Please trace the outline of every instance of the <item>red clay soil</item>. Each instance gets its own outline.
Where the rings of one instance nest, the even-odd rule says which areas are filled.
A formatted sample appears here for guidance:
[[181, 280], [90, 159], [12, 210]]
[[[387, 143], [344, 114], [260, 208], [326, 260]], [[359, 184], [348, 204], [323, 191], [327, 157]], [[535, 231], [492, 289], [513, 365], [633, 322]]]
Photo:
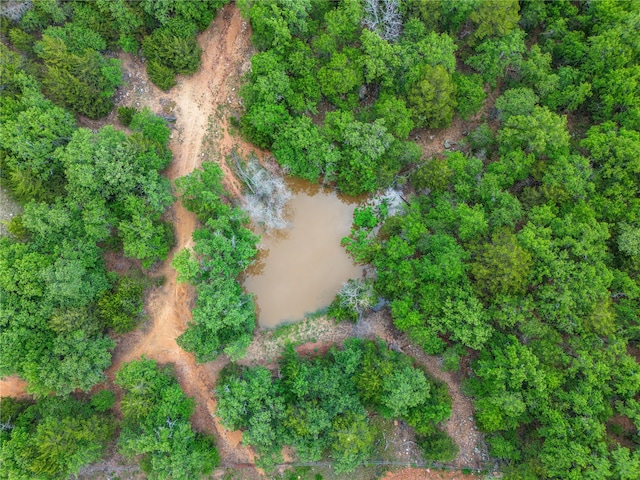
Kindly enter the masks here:
[[449, 471], [444, 471], [436, 469], [424, 469], [409, 468], [399, 471], [387, 473], [382, 480], [478, 480], [480, 477], [470, 474], [463, 474], [459, 472]]
[[[125, 53], [121, 54], [128, 86], [119, 92], [118, 105], [146, 106], [158, 114], [173, 115], [176, 119], [170, 147], [173, 153], [173, 161], [164, 174], [172, 181], [189, 173], [200, 166], [204, 160], [222, 160], [234, 147], [244, 154], [255, 151], [250, 145], [230, 136], [225, 118], [216, 119], [221, 107], [230, 107], [237, 100], [236, 87], [242, 74], [249, 68], [252, 51], [249, 28], [236, 7], [228, 4], [218, 15], [213, 24], [197, 38], [203, 52], [201, 69], [191, 77], [181, 77], [176, 86], [167, 93], [161, 91], [148, 80], [141, 59]], [[197, 365], [193, 355], [182, 350], [176, 343], [176, 338], [185, 331], [190, 320], [194, 299], [194, 288], [177, 282], [175, 270], [170, 266], [173, 255], [182, 249], [192, 246], [192, 234], [197, 226], [197, 218], [177, 201], [166, 216], [174, 224], [176, 244], [168, 259], [152, 272], [152, 276], [164, 277], [165, 283], [152, 291], [147, 300], [146, 311], [149, 319], [148, 324], [134, 332], [120, 337], [113, 355], [113, 362], [107, 373], [108, 380], [112, 381], [123, 363], [145, 356], [162, 364], [173, 363], [178, 381], [187, 395], [195, 398], [196, 408], [192, 421], [196, 429], [216, 436], [222, 458], [231, 463], [254, 463], [251, 449], [241, 447], [241, 432], [229, 432], [220, 425], [214, 415], [216, 403], [213, 390], [219, 371], [229, 361], [222, 356], [218, 361]], [[225, 172], [225, 185], [232, 195], [240, 195], [239, 185], [223, 161], [218, 161]], [[218, 135], [211, 139], [214, 126]]]
[[11, 397], [19, 399], [28, 398], [29, 396], [26, 391], [27, 387], [27, 382], [16, 376], [11, 376], [0, 379], [0, 397]]

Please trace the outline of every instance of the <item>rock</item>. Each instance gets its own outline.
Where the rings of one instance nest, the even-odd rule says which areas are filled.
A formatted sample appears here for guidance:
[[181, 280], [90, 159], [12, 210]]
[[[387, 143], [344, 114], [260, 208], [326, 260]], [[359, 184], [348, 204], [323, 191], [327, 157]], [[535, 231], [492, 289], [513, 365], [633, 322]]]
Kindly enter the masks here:
[[374, 312], [378, 312], [382, 310], [388, 303], [385, 299], [381, 298], [380, 298], [378, 302], [375, 306], [371, 307]]
[[449, 139], [445, 139], [444, 143], [444, 147], [445, 149], [449, 149], [451, 145], [451, 143]]

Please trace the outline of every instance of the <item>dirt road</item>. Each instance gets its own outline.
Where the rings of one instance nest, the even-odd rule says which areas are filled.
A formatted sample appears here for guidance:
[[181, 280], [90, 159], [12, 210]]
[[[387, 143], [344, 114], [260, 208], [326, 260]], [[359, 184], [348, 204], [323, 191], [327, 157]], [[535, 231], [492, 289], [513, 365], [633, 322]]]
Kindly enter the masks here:
[[[121, 55], [128, 85], [118, 94], [118, 104], [149, 108], [158, 114], [173, 115], [176, 119], [170, 146], [173, 153], [173, 161], [164, 174], [172, 181], [189, 173], [200, 166], [204, 160], [220, 160], [234, 147], [245, 154], [252, 150], [251, 146], [230, 136], [226, 118], [219, 112], [234, 108], [237, 101], [236, 91], [242, 74], [249, 68], [252, 51], [248, 26], [234, 6], [229, 5], [220, 11], [214, 23], [197, 38], [203, 51], [201, 69], [191, 77], [180, 77], [177, 85], [168, 94], [156, 88], [146, 77], [144, 67], [139, 58], [126, 54]], [[187, 395], [196, 398], [196, 410], [192, 420], [197, 430], [217, 435], [222, 457], [238, 463], [254, 461], [251, 451], [239, 445], [241, 434], [225, 431], [214, 418], [215, 402], [212, 392], [218, 373], [225, 363], [225, 359], [203, 365], [197, 364], [192, 354], [183, 351], [176, 343], [176, 338], [185, 330], [190, 319], [194, 296], [193, 289], [176, 281], [176, 273], [170, 264], [175, 253], [192, 244], [191, 236], [197, 225], [197, 219], [178, 202], [168, 211], [168, 218], [175, 225], [176, 245], [168, 257], [151, 275], [165, 277], [165, 283], [152, 291], [147, 301], [148, 324], [143, 328], [119, 338], [107, 376], [111, 382], [123, 363], [145, 356], [162, 364], [173, 363], [180, 385]], [[239, 186], [222, 161], [221, 165], [225, 171], [225, 185], [232, 194], [239, 195]]]

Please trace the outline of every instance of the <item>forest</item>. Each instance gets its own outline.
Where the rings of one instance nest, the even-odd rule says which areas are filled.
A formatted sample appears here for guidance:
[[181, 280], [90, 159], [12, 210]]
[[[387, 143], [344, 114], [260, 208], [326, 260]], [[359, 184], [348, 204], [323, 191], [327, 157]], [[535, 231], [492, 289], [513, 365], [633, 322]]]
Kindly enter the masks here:
[[[154, 480], [208, 477], [221, 462], [214, 435], [199, 431], [192, 419], [198, 406], [179, 382], [180, 369], [146, 357], [124, 362], [111, 381], [107, 375], [117, 343], [148, 322], [148, 293], [164, 284], [157, 270], [166, 261], [192, 295], [190, 320], [175, 342], [199, 364], [226, 361], [209, 396], [216, 401], [215, 417], [227, 430], [239, 430], [265, 473], [284, 463], [283, 446], [293, 450], [298, 464], [330, 459], [338, 479], [374, 457], [383, 426], [395, 421], [410, 426], [424, 459], [444, 465], [456, 457], [458, 447], [442, 428], [453, 411], [448, 388], [408, 355], [379, 340], [353, 338], [313, 355], [300, 354], [289, 344], [272, 365], [240, 363], [256, 337], [256, 306], [240, 282], [260, 243], [240, 198], [224, 188], [230, 160], [199, 159], [196, 170], [171, 182], [166, 172], [175, 159], [174, 126], [170, 118], [119, 100], [116, 93], [126, 87], [121, 55], [143, 58], [148, 80], [166, 93], [200, 70], [205, 55], [197, 39], [222, 9], [237, 8], [250, 27], [253, 51], [238, 94], [243, 110], [229, 118], [228, 130], [273, 156], [282, 173], [370, 200], [355, 210], [351, 234], [341, 242], [354, 261], [374, 273], [347, 281], [325, 313], [337, 323], [361, 324], [377, 303], [411, 344], [440, 360], [444, 371], [458, 372], [494, 465], [506, 479], [637, 479], [640, 468], [640, 59], [640, 2], [631, 0], [239, 0], [225, 8], [226, 0], [34, 0], [3, 7], [0, 17], [0, 182], [23, 211], [6, 223], [9, 234], [0, 238], [0, 377], [16, 376], [27, 382], [27, 397], [0, 401], [0, 479], [65, 479], [116, 452]], [[172, 213], [176, 199], [198, 220], [189, 244], [177, 246]], [[108, 267], [109, 254], [128, 259], [133, 267], [122, 273]], [[392, 190], [403, 200], [392, 213], [381, 192]]]

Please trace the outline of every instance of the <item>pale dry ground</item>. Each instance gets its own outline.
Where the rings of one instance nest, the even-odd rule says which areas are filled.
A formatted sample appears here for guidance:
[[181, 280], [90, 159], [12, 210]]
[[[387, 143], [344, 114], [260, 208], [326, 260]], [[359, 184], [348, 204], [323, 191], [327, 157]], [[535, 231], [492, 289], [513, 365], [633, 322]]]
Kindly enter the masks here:
[[[198, 168], [204, 159], [218, 161], [225, 172], [225, 185], [233, 196], [240, 197], [240, 186], [224, 162], [224, 156], [235, 147], [243, 154], [254, 153], [263, 160], [266, 154], [229, 133], [228, 117], [241, 109], [237, 92], [242, 74], [248, 70], [253, 49], [250, 43], [250, 27], [241, 17], [235, 5], [228, 5], [220, 12], [211, 26], [199, 36], [198, 40], [203, 50], [202, 67], [192, 77], [180, 77], [178, 84], [168, 92], [161, 91], [147, 79], [144, 66], [140, 59], [125, 53], [121, 54], [127, 85], [118, 91], [117, 104], [148, 108], [157, 113], [176, 117], [170, 146], [174, 159], [164, 174], [172, 181]], [[175, 340], [187, 327], [194, 302], [194, 289], [176, 282], [176, 273], [170, 265], [174, 253], [192, 245], [191, 234], [198, 225], [195, 216], [182, 207], [178, 200], [166, 216], [175, 225], [176, 245], [167, 259], [152, 272], [152, 276], [165, 277], [164, 285], [153, 289], [145, 302], [148, 320], [142, 328], [118, 338], [112, 365], [107, 372], [108, 382], [112, 382], [123, 363], [145, 356], [164, 364], [173, 363], [178, 381], [187, 395], [196, 398], [196, 410], [192, 418], [195, 429], [216, 436], [223, 466], [253, 464], [252, 450], [241, 445], [241, 432], [230, 432], [220, 425], [214, 414], [216, 402], [212, 391], [220, 371], [229, 361], [224, 355], [214, 362], [197, 364], [192, 354], [182, 351]], [[347, 324], [337, 324], [325, 319], [310, 320], [301, 325], [291, 339], [305, 343], [298, 348], [299, 353], [311, 353], [315, 348], [326, 349], [331, 344], [341, 343], [347, 336], [381, 337], [406, 353], [411, 354], [436, 377], [448, 384], [453, 400], [453, 414], [444, 427], [459, 445], [460, 453], [454, 464], [466, 467], [478, 467], [486, 454], [484, 444], [472, 421], [472, 402], [460, 392], [459, 380], [440, 370], [437, 358], [424, 355], [395, 330], [387, 316], [375, 313], [357, 327]], [[259, 330], [242, 364], [266, 364], [276, 358], [285, 342], [283, 337], [274, 340], [270, 333]], [[135, 473], [118, 464], [121, 460], [114, 456], [109, 461], [87, 468], [88, 479], [111, 471], [120, 473], [121, 478], [134, 478]], [[455, 473], [444, 477], [442, 472], [413, 469], [394, 474], [394, 479], [414, 479], [465, 478]], [[0, 380], [0, 396], [25, 396], [26, 384], [15, 376]], [[113, 113], [102, 122], [80, 121], [81, 125], [96, 128], [116, 121]], [[460, 135], [441, 131], [437, 137], [456, 139]], [[416, 452], [407, 450], [407, 461], [416, 459]], [[430, 142], [434, 150], [440, 147], [436, 142]], [[219, 470], [214, 476], [222, 476]], [[461, 128], [453, 125], [456, 132]]]

